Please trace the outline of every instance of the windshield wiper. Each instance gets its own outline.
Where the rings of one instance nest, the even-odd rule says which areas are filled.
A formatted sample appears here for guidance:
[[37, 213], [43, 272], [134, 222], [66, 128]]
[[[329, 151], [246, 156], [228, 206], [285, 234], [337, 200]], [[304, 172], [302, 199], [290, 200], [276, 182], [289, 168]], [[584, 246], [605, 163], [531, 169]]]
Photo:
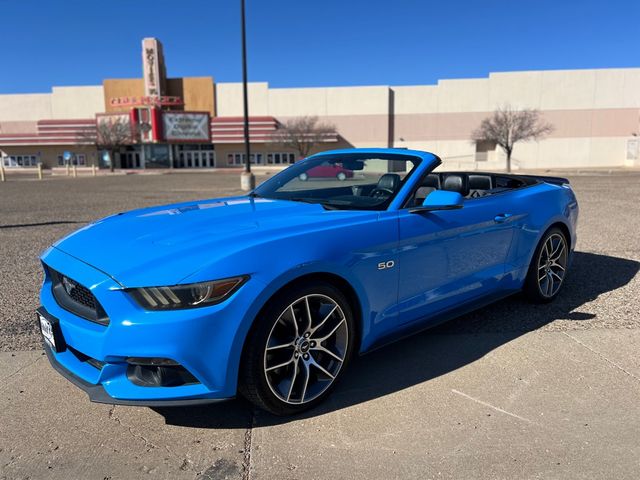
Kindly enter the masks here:
[[305, 197], [294, 197], [292, 198], [283, 198], [286, 200], [308, 203], [320, 203], [317, 199]]

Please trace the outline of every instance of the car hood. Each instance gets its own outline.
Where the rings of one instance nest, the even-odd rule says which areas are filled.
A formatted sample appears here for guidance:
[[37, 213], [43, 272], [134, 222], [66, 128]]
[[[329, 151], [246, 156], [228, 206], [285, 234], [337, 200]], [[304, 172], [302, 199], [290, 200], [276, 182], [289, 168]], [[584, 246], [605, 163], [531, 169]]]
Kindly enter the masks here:
[[[54, 247], [104, 272], [125, 287], [169, 285], [176, 284], [203, 267], [251, 245], [314, 228], [326, 223], [343, 222], [349, 218], [366, 212], [344, 211], [327, 211], [321, 205], [245, 197], [237, 197], [225, 199], [198, 201], [143, 209], [114, 215], [85, 226], [57, 242]], [[232, 272], [236, 274], [253, 272]]]

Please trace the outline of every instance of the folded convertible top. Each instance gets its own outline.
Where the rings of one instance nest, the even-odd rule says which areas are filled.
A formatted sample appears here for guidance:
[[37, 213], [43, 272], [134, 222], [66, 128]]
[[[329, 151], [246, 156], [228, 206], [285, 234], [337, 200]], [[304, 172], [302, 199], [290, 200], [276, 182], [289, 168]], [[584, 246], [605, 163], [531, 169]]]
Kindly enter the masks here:
[[569, 184], [571, 182], [567, 178], [550, 176], [527, 175], [517, 175], [520, 177], [528, 178], [536, 180], [543, 182], [559, 185], [565, 184]]

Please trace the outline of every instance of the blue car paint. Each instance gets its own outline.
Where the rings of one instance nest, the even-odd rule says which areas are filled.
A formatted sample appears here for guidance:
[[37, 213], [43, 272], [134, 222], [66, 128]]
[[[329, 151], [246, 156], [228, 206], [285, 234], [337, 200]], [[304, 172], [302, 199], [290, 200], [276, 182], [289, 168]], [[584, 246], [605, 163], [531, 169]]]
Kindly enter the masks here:
[[[427, 152], [385, 149], [358, 149], [320, 153], [312, 158], [330, 154], [381, 153], [419, 157], [421, 162], [385, 211], [325, 210], [321, 205], [246, 197], [206, 200], [137, 210], [105, 218], [75, 232], [55, 244], [42, 255], [43, 263], [88, 287], [103, 306], [111, 321], [107, 327], [91, 323], [61, 308], [51, 294], [51, 280], [47, 273], [41, 293], [41, 305], [58, 320], [66, 343], [89, 357], [107, 363], [100, 372], [67, 350], [54, 356], [56, 362], [88, 383], [101, 385], [113, 399], [146, 401], [229, 398], [235, 395], [242, 348], [252, 323], [267, 301], [279, 290], [302, 276], [321, 273], [340, 277], [351, 286], [359, 303], [360, 353], [443, 318], [443, 313], [471, 309], [521, 289], [535, 246], [551, 224], [560, 223], [567, 227], [574, 249], [577, 204], [571, 188], [543, 183], [487, 197], [464, 201], [463, 209], [412, 213], [402, 206], [423, 175], [439, 165], [439, 159]], [[125, 292], [124, 288], [185, 284], [236, 276], [249, 275], [251, 279], [223, 303], [202, 308], [171, 311], [145, 311]], [[174, 359], [190, 371], [201, 383], [176, 387], [140, 387], [126, 379], [126, 357], [158, 357]], [[378, 269], [381, 263], [393, 262], [394, 268]], [[506, 213], [503, 221], [495, 218]]]
[[483, 295], [497, 288], [504, 275], [504, 263], [513, 239], [513, 222], [498, 223], [493, 219], [496, 215], [495, 206], [488, 202], [477, 199], [459, 210], [446, 210], [429, 212], [424, 214], [413, 214], [406, 211], [399, 214], [400, 239], [399, 244], [402, 252], [399, 259], [400, 273], [399, 297], [400, 323], [411, 322]]

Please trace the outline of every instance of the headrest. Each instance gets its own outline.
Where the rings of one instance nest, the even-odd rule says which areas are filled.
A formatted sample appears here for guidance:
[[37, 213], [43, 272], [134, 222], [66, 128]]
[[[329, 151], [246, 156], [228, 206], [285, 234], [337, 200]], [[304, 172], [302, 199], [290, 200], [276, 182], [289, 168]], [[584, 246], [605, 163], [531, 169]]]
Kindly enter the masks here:
[[431, 187], [437, 189], [439, 188], [440, 184], [440, 180], [438, 175], [434, 174], [429, 174], [423, 181], [421, 186], [424, 187]]
[[468, 181], [466, 175], [458, 174], [448, 174], [444, 180], [443, 186], [443, 190], [451, 191], [460, 193], [463, 196], [468, 196], [469, 190]]
[[490, 176], [470, 174], [468, 177], [469, 181], [469, 189], [474, 190], [474, 189], [483, 190], [490, 190], [492, 187], [491, 180]]
[[397, 174], [392, 173], [388, 173], [381, 176], [377, 184], [377, 188], [382, 189], [389, 190], [395, 192], [399, 186], [401, 182], [401, 177]]

